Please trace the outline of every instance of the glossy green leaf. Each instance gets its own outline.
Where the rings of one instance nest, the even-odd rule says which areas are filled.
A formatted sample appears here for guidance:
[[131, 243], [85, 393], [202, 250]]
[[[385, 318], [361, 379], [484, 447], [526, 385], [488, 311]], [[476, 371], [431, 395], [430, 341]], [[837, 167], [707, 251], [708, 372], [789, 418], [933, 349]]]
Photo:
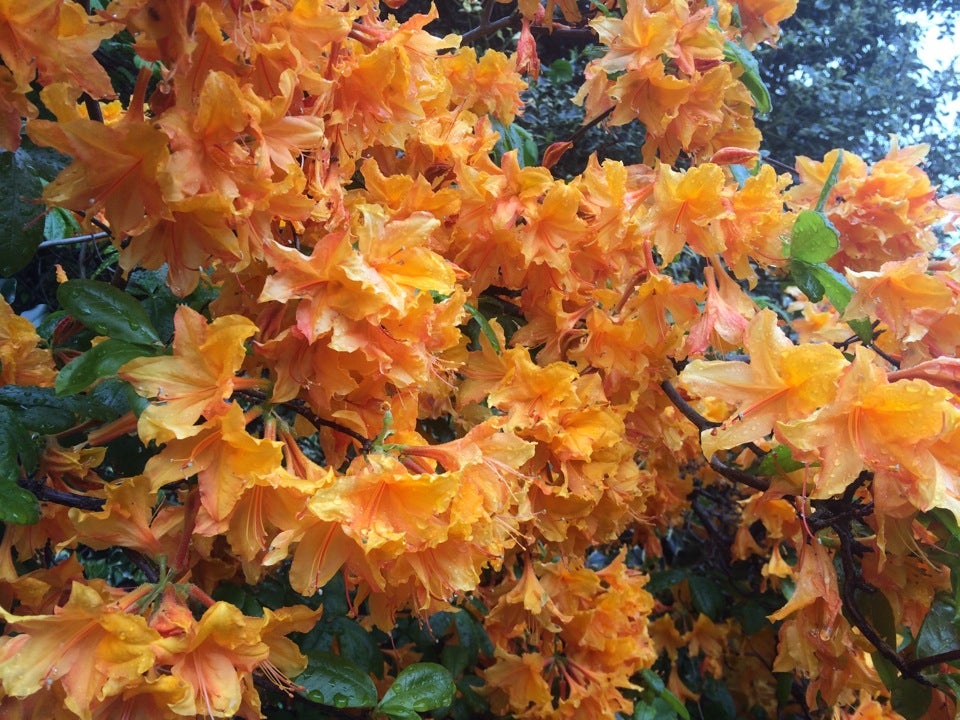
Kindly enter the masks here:
[[834, 255], [839, 247], [839, 233], [823, 213], [805, 210], [798, 214], [793, 226], [788, 251], [791, 258], [814, 264], [824, 262]]
[[114, 419], [117, 415], [114, 410], [90, 398], [82, 397], [58, 397], [53, 388], [27, 387], [9, 385], [0, 387], [0, 404], [9, 407], [15, 412], [17, 421], [25, 429], [42, 434], [52, 434], [63, 432], [88, 419], [106, 421]]
[[0, 151], [0, 183], [4, 189], [0, 197], [0, 275], [7, 277], [16, 273], [29, 263], [43, 239], [44, 223], [42, 216], [43, 206], [35, 201], [41, 196], [43, 182], [33, 165], [26, 149], [21, 148], [13, 152]]
[[823, 289], [827, 298], [839, 313], [843, 313], [852, 298], [853, 291], [844, 277], [828, 266], [822, 264], [811, 266], [811, 272]]
[[353, 663], [340, 656], [320, 651], [307, 652], [308, 666], [293, 682], [302, 689], [302, 694], [314, 702], [339, 708], [358, 707], [371, 707], [377, 704], [377, 690], [371, 678]]
[[33, 439], [30, 434], [21, 423], [13, 409], [0, 404], [0, 482], [9, 485], [14, 485], [24, 473], [30, 473], [37, 467], [38, 459], [37, 451]]
[[843, 161], [843, 151], [839, 149], [837, 157], [825, 182], [818, 199], [815, 210], [820, 213], [824, 211], [829, 194], [838, 180], [839, 174]]
[[723, 595], [716, 583], [706, 577], [691, 574], [687, 578], [694, 606], [699, 611], [714, 621], [718, 621], [724, 602]]
[[772, 105], [769, 91], [760, 76], [759, 64], [753, 54], [742, 45], [726, 40], [724, 47], [724, 56], [726, 60], [739, 66], [742, 70], [742, 74], [739, 79], [751, 94], [755, 102], [758, 113], [766, 114], [771, 111]]
[[2, 480], [0, 484], [0, 522], [18, 524], [33, 524], [39, 521], [39, 504], [36, 497], [32, 493], [13, 482]]
[[59, 373], [55, 382], [55, 390], [58, 395], [72, 395], [87, 388], [99, 379], [116, 375], [117, 370], [125, 363], [149, 353], [142, 345], [134, 345], [121, 340], [107, 339], [71, 361]]
[[957, 629], [953, 622], [956, 612], [952, 601], [946, 593], [937, 595], [924, 620], [916, 639], [916, 653], [918, 657], [925, 657], [939, 654], [960, 648], [960, 640]]
[[503, 352], [495, 332], [487, 319], [477, 308], [465, 302], [464, 307], [479, 325], [482, 332], [498, 355]]
[[797, 260], [790, 261], [790, 276], [797, 286], [811, 302], [819, 302], [824, 297], [824, 288], [812, 271], [813, 265]]
[[61, 208], [51, 208], [47, 213], [44, 220], [43, 235], [46, 240], [59, 240], [70, 237], [81, 235], [83, 231], [72, 214], [68, 211]]
[[65, 309], [83, 324], [101, 335], [135, 344], [148, 345], [160, 345], [160, 339], [144, 309], [137, 300], [128, 294], [107, 283], [91, 280], [72, 280], [60, 285], [57, 292], [58, 300]]
[[441, 665], [434, 663], [417, 663], [404, 669], [387, 691], [378, 706], [378, 710], [396, 717], [403, 717], [400, 713], [407, 711], [424, 712], [447, 706], [453, 701], [456, 689], [454, 681], [449, 671]]

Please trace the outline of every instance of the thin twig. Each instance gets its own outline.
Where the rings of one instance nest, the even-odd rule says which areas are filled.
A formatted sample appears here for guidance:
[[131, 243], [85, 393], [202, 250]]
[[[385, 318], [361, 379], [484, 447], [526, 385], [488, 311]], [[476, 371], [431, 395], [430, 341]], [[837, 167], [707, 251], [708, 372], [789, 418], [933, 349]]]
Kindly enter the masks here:
[[566, 140], [575, 145], [589, 130], [600, 123], [607, 118], [613, 113], [614, 107], [611, 107], [587, 123], [583, 125]]
[[461, 37], [461, 47], [473, 44], [484, 37], [494, 34], [500, 30], [508, 27], [520, 18], [520, 14], [516, 12], [492, 22], [491, 19], [496, 0], [485, 0], [479, 25], [463, 34]]
[[844, 608], [851, 622], [881, 655], [897, 668], [903, 677], [908, 678], [927, 686], [935, 686], [932, 682], [910, 666], [878, 633], [861, 612], [856, 603], [857, 573], [854, 558], [853, 539], [848, 526], [834, 524], [833, 528], [837, 533], [840, 544], [840, 554], [844, 575], [843, 587], [841, 591]]
[[110, 237], [110, 232], [97, 232], [88, 234], [59, 239], [44, 240], [39, 244], [38, 248], [44, 248], [82, 243], [102, 240]]
[[[352, 429], [332, 420], [328, 420], [317, 415], [301, 399], [295, 399], [276, 404], [292, 410], [306, 419], [319, 430], [327, 428], [356, 440], [360, 445], [361, 454], [369, 453], [373, 445], [373, 441]], [[262, 403], [269, 401], [264, 393], [254, 390], [241, 390], [237, 394]]]
[[702, 432], [714, 428], [719, 427], [721, 423], [714, 422], [707, 419], [700, 414], [682, 397], [677, 389], [667, 380], [660, 382], [660, 386], [671, 401], [684, 416], [689, 420]]
[[97, 512], [102, 510], [106, 501], [102, 498], [92, 497], [54, 489], [46, 485], [43, 481], [32, 478], [22, 478], [19, 482], [20, 486], [32, 493], [42, 502], [50, 502], [68, 507], [89, 511]]
[[960, 659], [960, 648], [933, 655], [917, 658], [907, 663], [907, 667], [914, 672], [919, 672], [921, 669], [944, 663], [954, 662]]

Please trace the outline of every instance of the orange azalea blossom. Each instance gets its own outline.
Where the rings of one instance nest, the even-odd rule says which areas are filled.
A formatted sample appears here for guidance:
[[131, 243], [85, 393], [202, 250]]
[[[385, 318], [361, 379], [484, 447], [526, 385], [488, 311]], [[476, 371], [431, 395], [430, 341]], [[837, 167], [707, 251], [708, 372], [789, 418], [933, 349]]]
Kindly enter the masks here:
[[738, 407], [736, 411], [718, 428], [705, 430], [702, 434], [703, 454], [709, 458], [719, 450], [762, 439], [772, 431], [776, 422], [789, 418], [803, 417], [830, 401], [836, 391], [836, 382], [847, 363], [840, 351], [830, 345], [820, 344], [794, 346], [777, 325], [776, 314], [770, 310], [763, 310], [754, 317], [747, 330], [745, 345], [751, 357], [751, 362], [694, 360], [683, 370], [679, 379], [682, 386], [697, 396], [718, 398]]
[[196, 533], [213, 536], [226, 530], [230, 515], [245, 493], [251, 489], [257, 480], [279, 469], [282, 457], [281, 442], [255, 438], [246, 432], [247, 421], [238, 404], [230, 403], [224, 414], [198, 427], [194, 436], [169, 441], [160, 453], [149, 460], [144, 472], [154, 493], [163, 486], [197, 475], [201, 507], [197, 522]]
[[102, 494], [106, 501], [101, 511], [85, 511], [75, 508], [69, 510], [70, 519], [76, 529], [78, 542], [94, 549], [107, 549], [114, 546], [130, 548], [145, 553], [148, 557], [175, 556], [184, 519], [182, 513], [173, 506], [165, 505], [155, 510], [156, 492], [151, 487], [150, 479], [146, 475], [123, 479], [115, 484], [104, 484]]
[[0, 385], [18, 385], [44, 387], [52, 387], [56, 374], [51, 354], [48, 349], [39, 347], [41, 341], [32, 322], [16, 314], [6, 300], [0, 297]]
[[[503, 585], [484, 624], [496, 648], [495, 663], [483, 672], [487, 685], [486, 692], [495, 711], [533, 720], [552, 718], [607, 718], [618, 712], [630, 713], [632, 705], [621, 690], [635, 688], [629, 678], [657, 658], [647, 630], [647, 618], [653, 607], [653, 598], [642, 588], [645, 578], [625, 568], [622, 554], [600, 572], [588, 569], [579, 564], [531, 563], [513, 589], [509, 581]], [[520, 640], [529, 652], [518, 655], [509, 650]], [[532, 690], [532, 694], [524, 695], [522, 689]], [[537, 578], [529, 576], [531, 567]]]
[[[852, 153], [844, 152], [837, 183], [830, 192], [825, 212], [840, 234], [840, 249], [829, 262], [837, 270], [868, 271], [878, 269], [884, 262], [904, 260], [919, 252], [928, 252], [937, 246], [932, 226], [946, 214], [936, 202], [936, 192], [927, 175], [918, 167], [930, 149], [925, 144], [900, 148], [895, 140], [886, 157], [869, 168], [862, 159]], [[797, 169], [802, 181], [786, 193], [788, 201], [797, 209], [813, 207], [840, 151], [832, 149], [820, 163], [805, 157], [797, 157]]]
[[204, 612], [198, 622], [189, 609], [178, 600], [173, 592], [166, 592], [160, 606], [151, 618], [150, 625], [162, 636], [153, 643], [158, 663], [169, 667], [170, 674], [186, 685], [186, 694], [174, 709], [181, 715], [202, 715], [209, 718], [229, 718], [234, 716], [245, 702], [257, 704], [251, 673], [270, 656], [270, 647], [260, 639], [266, 618], [245, 617], [237, 607], [225, 602], [216, 602]]
[[0, 682], [6, 695], [22, 698], [48, 690], [55, 683], [63, 690], [65, 706], [82, 718], [89, 718], [96, 704], [142, 682], [142, 675], [154, 666], [156, 659], [155, 643], [160, 639], [158, 633], [150, 628], [142, 617], [126, 612], [116, 603], [109, 603], [93, 588], [74, 581], [67, 603], [48, 615], [18, 616], [0, 607], [0, 615], [6, 623], [6, 632], [14, 631], [19, 634], [0, 637]]
[[202, 416], [209, 420], [225, 413], [231, 406], [224, 401], [236, 390], [255, 387], [263, 384], [255, 378], [236, 378], [245, 356], [244, 341], [258, 332], [256, 327], [249, 319], [239, 316], [226, 316], [218, 318], [208, 325], [203, 316], [185, 305], [180, 305], [174, 317], [173, 357], [136, 358], [119, 369], [118, 376], [131, 383], [142, 397], [157, 399], [140, 415], [138, 431], [143, 441], [166, 442], [174, 438], [181, 439], [193, 436], [202, 429], [194, 423]]
[[884, 263], [878, 271], [846, 272], [855, 293], [845, 312], [846, 317], [877, 317], [885, 324], [908, 364], [939, 354], [955, 354], [960, 346], [960, 335], [937, 332], [948, 327], [942, 321], [952, 315], [956, 319], [960, 295], [960, 285], [944, 273], [928, 273], [928, 258], [918, 255], [910, 259]]
[[[897, 480], [890, 485], [899, 488], [917, 510], [927, 510], [934, 506], [950, 507], [956, 513], [960, 508], [960, 499], [948, 493], [944, 476], [957, 471], [941, 465], [934, 453], [935, 444], [960, 421], [960, 413], [951, 402], [953, 395], [948, 390], [931, 385], [923, 380], [900, 380], [888, 382], [886, 373], [870, 350], [858, 346], [854, 362], [841, 373], [835, 398], [807, 418], [777, 423], [777, 436], [793, 448], [795, 457], [820, 462], [809, 493], [812, 498], [825, 498], [840, 493], [865, 469]], [[878, 512], [895, 510], [900, 501], [895, 495], [874, 492]]]

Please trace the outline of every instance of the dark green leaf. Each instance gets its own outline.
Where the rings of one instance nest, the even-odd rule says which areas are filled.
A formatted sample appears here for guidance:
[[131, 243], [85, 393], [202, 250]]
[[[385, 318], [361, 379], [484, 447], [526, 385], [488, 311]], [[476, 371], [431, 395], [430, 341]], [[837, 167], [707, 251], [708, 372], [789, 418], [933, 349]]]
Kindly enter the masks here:
[[906, 679], [900, 679], [892, 690], [891, 697], [893, 709], [902, 715], [908, 720], [920, 720], [925, 716], [932, 700], [932, 688], [915, 681]]
[[865, 343], [871, 343], [873, 340], [873, 326], [869, 319], [864, 318], [862, 319], [848, 320], [847, 323], [850, 328], [855, 332], [860, 340]]
[[0, 484], [0, 522], [18, 524], [33, 524], [39, 521], [39, 504], [36, 497], [30, 492], [16, 484], [3, 480]]
[[453, 701], [456, 689], [454, 681], [449, 671], [441, 665], [434, 663], [416, 663], [405, 668], [385, 694], [377, 708], [381, 711], [395, 716], [397, 711], [412, 710], [418, 712], [424, 712], [447, 706]]
[[960, 639], [953, 621], [956, 612], [952, 601], [947, 594], [938, 594], [927, 614], [917, 636], [916, 645], [916, 653], [918, 657], [925, 657], [950, 651], [960, 647]]
[[831, 191], [836, 184], [843, 161], [843, 151], [839, 149], [838, 154], [833, 166], [830, 171], [820, 194], [815, 208], [817, 212], [822, 213], [825, 209], [827, 200]]
[[43, 206], [36, 201], [41, 195], [43, 184], [26, 150], [21, 148], [13, 152], [0, 151], [0, 182], [4, 190], [0, 198], [0, 275], [7, 276], [15, 274], [29, 263], [43, 239], [44, 223], [41, 217]]
[[788, 249], [791, 258], [814, 264], [824, 262], [834, 255], [839, 247], [839, 233], [823, 213], [805, 210], [798, 214], [791, 231], [791, 237]]
[[765, 115], [771, 111], [772, 107], [769, 91], [760, 76], [759, 65], [753, 54], [742, 45], [726, 40], [724, 47], [724, 56], [726, 60], [739, 66], [743, 72], [739, 79], [747, 87], [755, 102], [758, 113]]
[[811, 272], [823, 288], [827, 298], [840, 313], [844, 312], [852, 297], [853, 291], [843, 276], [828, 266], [820, 264], [811, 267]]
[[65, 238], [72, 237], [82, 234], [82, 230], [77, 222], [71, 213], [61, 208], [51, 208], [47, 213], [44, 221], [43, 232], [45, 239], [50, 240], [60, 240]]
[[461, 676], [471, 662], [471, 652], [466, 648], [459, 645], [451, 645], [449, 644], [444, 646], [441, 652], [441, 662], [444, 667], [448, 669], [452, 676], [457, 677]]
[[4, 483], [9, 486], [14, 486], [24, 472], [29, 473], [36, 468], [38, 461], [37, 451], [30, 433], [22, 425], [15, 412], [8, 407], [0, 405], [0, 483]]
[[687, 577], [693, 602], [696, 609], [714, 621], [718, 621], [724, 602], [723, 595], [716, 583], [706, 577], [691, 574]]
[[135, 344], [148, 345], [160, 345], [160, 340], [148, 316], [137, 300], [128, 294], [107, 283], [91, 280], [72, 280], [60, 285], [57, 292], [58, 300], [67, 311], [85, 325], [101, 335]]
[[641, 700], [636, 702], [634, 707], [633, 720], [676, 720], [677, 717], [689, 717], [688, 715], [684, 716], [679, 715], [675, 708], [662, 696], [657, 696], [647, 700]]
[[813, 266], [808, 263], [798, 260], [792, 260], [790, 263], [790, 275], [793, 280], [810, 301], [815, 302], [819, 302], [823, 297], [824, 293], [824, 289], [822, 285], [812, 272]]
[[116, 418], [116, 413], [111, 409], [87, 397], [58, 397], [52, 388], [9, 386], [0, 387], [0, 404], [14, 409], [18, 421], [24, 428], [43, 434], [52, 434], [62, 432], [87, 419], [106, 421]]
[[60, 371], [54, 384], [57, 395], [72, 395], [85, 389], [101, 378], [115, 376], [118, 369], [127, 362], [150, 353], [141, 345], [135, 345], [119, 340], [107, 339], [73, 360]]
[[[569, 60], [560, 58], [550, 64], [546, 73], [552, 83], [563, 84], [572, 81], [573, 77], [573, 67]], [[608, 8], [599, 4], [594, 5], [599, 8], [601, 7], [608, 13], [610, 12]]]
[[497, 354], [501, 354], [502, 350], [497, 336], [489, 322], [477, 308], [468, 303], [464, 303], [464, 307], [476, 321], [479, 325], [481, 330]]
[[381, 677], [383, 673], [383, 656], [381, 650], [369, 631], [360, 626], [356, 620], [346, 616], [340, 616], [334, 618], [330, 624], [337, 641], [340, 654], [349, 658], [363, 670]]
[[319, 651], [312, 651], [307, 654], [308, 666], [293, 682], [301, 687], [304, 695], [314, 702], [339, 708], [354, 707], [371, 707], [377, 704], [377, 690], [371, 678], [354, 664], [339, 656]]

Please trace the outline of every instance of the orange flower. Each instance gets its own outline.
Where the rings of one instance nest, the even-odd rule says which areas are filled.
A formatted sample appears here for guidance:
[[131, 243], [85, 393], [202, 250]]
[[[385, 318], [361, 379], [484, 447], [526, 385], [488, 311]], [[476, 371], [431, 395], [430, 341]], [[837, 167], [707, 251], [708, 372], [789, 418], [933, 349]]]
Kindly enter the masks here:
[[56, 374], [52, 357], [48, 349], [39, 347], [40, 339], [33, 324], [28, 320], [14, 313], [9, 304], [0, 296], [0, 385], [19, 385], [45, 387], [52, 387]]
[[268, 659], [271, 648], [260, 639], [266, 619], [244, 616], [238, 608], [226, 602], [215, 602], [197, 622], [189, 610], [169, 593], [164, 596], [163, 604], [150, 622], [164, 636], [154, 643], [160, 665], [169, 665], [172, 676], [185, 683], [188, 689], [186, 696], [177, 706], [178, 713], [185, 715], [203, 715], [210, 718], [229, 718], [235, 715], [248, 695], [255, 695], [251, 673], [261, 663]]
[[238, 404], [230, 403], [224, 414], [214, 420], [196, 428], [199, 432], [191, 437], [170, 440], [160, 454], [150, 459], [144, 472], [154, 492], [162, 486], [197, 475], [202, 509], [198, 517], [196, 531], [204, 535], [215, 535], [226, 530], [229, 517], [244, 494], [253, 487], [256, 479], [270, 474], [281, 467], [281, 442], [257, 439], [246, 432], [246, 420]]
[[118, 375], [132, 384], [140, 396], [157, 399], [140, 416], [138, 430], [143, 441], [165, 442], [174, 438], [182, 439], [196, 434], [202, 429], [194, 423], [202, 416], [210, 420], [225, 413], [230, 406], [224, 401], [238, 389], [254, 387], [261, 383], [255, 378], [235, 378], [245, 356], [244, 341], [258, 331], [249, 319], [239, 316], [226, 316], [218, 318], [208, 325], [202, 315], [182, 304], [174, 317], [175, 332], [172, 357], [142, 358], [131, 361], [120, 368]]
[[17, 631], [18, 635], [0, 637], [0, 683], [7, 695], [22, 698], [46, 690], [55, 682], [63, 688], [66, 707], [82, 717], [88, 717], [94, 704], [141, 682], [142, 676], [156, 663], [153, 645], [160, 637], [141, 617], [124, 612], [115, 605], [110, 605], [91, 587], [74, 582], [67, 603], [50, 615], [17, 616], [0, 607], [0, 615], [7, 624], [6, 631]]
[[777, 325], [776, 314], [770, 310], [763, 310], [750, 322], [745, 345], [751, 356], [749, 363], [737, 361], [692, 361], [681, 374], [680, 382], [688, 390], [702, 397], [715, 397], [737, 406], [737, 411], [725, 421], [721, 427], [703, 431], [701, 440], [704, 453], [708, 458], [719, 450], [762, 439], [771, 432], [776, 422], [805, 416], [834, 398], [836, 380], [847, 363], [840, 351], [827, 344], [794, 346]]
[[[938, 493], [937, 463], [930, 450], [934, 443], [957, 422], [957, 411], [951, 403], [952, 393], [921, 380], [901, 380], [889, 383], [884, 369], [879, 366], [871, 351], [858, 346], [854, 362], [841, 374], [835, 398], [807, 418], [777, 423], [777, 435], [798, 451], [797, 455], [821, 462], [811, 497], [824, 498], [839, 493], [865, 469], [894, 474], [900, 479], [893, 484], [901, 488], [919, 510], [929, 509]], [[888, 510], [897, 499], [880, 495], [874, 499], [879, 510], [886, 504]]]

